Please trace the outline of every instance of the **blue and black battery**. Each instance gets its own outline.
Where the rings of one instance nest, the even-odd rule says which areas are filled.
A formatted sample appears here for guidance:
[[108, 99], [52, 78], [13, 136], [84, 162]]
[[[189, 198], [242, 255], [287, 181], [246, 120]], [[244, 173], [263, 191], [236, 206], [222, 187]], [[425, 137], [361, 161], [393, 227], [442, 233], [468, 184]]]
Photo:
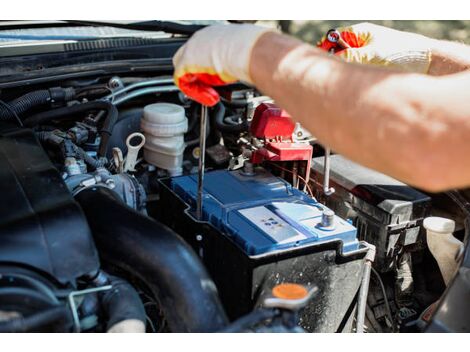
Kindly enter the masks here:
[[335, 215], [332, 211], [278, 177], [274, 176], [262, 168], [256, 168], [254, 173], [247, 174], [242, 171], [231, 171], [219, 170], [206, 173], [204, 186], [203, 221], [196, 220], [195, 212], [197, 193], [197, 177], [193, 175], [172, 178], [162, 181], [161, 206], [161, 219], [183, 236], [200, 255], [217, 285], [223, 302], [230, 317], [234, 319], [249, 312], [274, 285], [284, 282], [293, 282], [309, 286], [316, 285], [320, 288], [318, 296], [302, 312], [301, 325], [308, 331], [332, 332], [347, 330], [354, 310], [356, 293], [359, 287], [362, 274], [363, 258], [367, 249], [358, 241], [356, 228], [348, 222]]

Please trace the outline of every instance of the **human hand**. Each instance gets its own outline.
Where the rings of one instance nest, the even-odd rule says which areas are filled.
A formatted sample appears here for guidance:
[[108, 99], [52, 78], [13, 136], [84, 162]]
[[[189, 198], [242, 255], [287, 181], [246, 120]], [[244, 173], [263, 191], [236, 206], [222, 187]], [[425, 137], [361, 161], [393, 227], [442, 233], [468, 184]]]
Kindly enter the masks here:
[[348, 44], [349, 48], [340, 47], [328, 41], [326, 35], [316, 46], [327, 51], [333, 49], [338, 56], [350, 62], [369, 64], [388, 67], [410, 72], [423, 73], [428, 73], [431, 62], [431, 39], [421, 35], [412, 33], [404, 32], [381, 26], [370, 23], [361, 23], [349, 27], [345, 27], [337, 29], [340, 34], [343, 41]]
[[215, 105], [219, 100], [219, 96], [213, 87], [240, 81], [252, 83], [249, 73], [249, 65], [252, 49], [259, 37], [270, 29], [248, 24], [232, 24], [228, 25], [216, 25], [207, 27], [195, 33], [177, 52], [173, 58], [175, 84], [188, 96], [199, 103], [209, 106]]

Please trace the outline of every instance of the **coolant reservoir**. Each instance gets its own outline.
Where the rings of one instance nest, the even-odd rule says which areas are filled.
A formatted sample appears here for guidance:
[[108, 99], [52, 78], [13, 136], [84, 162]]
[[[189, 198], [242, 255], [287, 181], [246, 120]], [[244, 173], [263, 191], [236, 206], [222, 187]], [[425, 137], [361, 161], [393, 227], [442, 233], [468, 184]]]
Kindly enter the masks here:
[[430, 250], [437, 262], [446, 285], [447, 285], [454, 275], [458, 266], [457, 257], [463, 246], [462, 242], [456, 239], [453, 235], [455, 228], [455, 222], [450, 219], [439, 217], [428, 217], [423, 220], [423, 225], [427, 232], [427, 242]]
[[145, 106], [141, 123], [141, 128], [144, 133], [146, 138], [146, 142], [144, 146], [144, 158], [147, 162], [165, 170], [169, 171], [171, 176], [177, 176], [182, 174], [183, 153], [185, 148], [184, 137], [184, 133], [187, 132], [188, 124], [184, 108], [178, 105], [169, 103], [157, 103]]

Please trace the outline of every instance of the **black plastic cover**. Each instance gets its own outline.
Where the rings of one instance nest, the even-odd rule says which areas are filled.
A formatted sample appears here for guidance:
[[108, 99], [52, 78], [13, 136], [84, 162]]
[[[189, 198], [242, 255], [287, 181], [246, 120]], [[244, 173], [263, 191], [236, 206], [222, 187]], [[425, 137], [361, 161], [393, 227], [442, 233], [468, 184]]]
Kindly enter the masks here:
[[[330, 163], [330, 183], [335, 189], [335, 193], [325, 199], [327, 205], [343, 218], [353, 219], [358, 229], [359, 238], [373, 244], [377, 247], [376, 267], [381, 271], [387, 271], [392, 269], [396, 252], [402, 247], [408, 247], [423, 248], [424, 244], [421, 229], [422, 220], [429, 215], [431, 206], [431, 198], [425, 194], [393, 178], [355, 163], [339, 155], [332, 155]], [[324, 157], [313, 158], [312, 167], [318, 197], [322, 197], [322, 191]]]
[[15, 128], [0, 124], [0, 262], [22, 264], [48, 274], [64, 285], [68, 284], [75, 285], [75, 279], [87, 273], [95, 271], [99, 268], [99, 261], [89, 228], [80, 207], [73, 199], [61, 177], [38, 142], [32, 130]]
[[[336, 183], [349, 191], [355, 196], [380, 209], [390, 216], [384, 220], [391, 224], [413, 220], [425, 216], [429, 207], [430, 198], [423, 193], [393, 178], [355, 163], [347, 159], [340, 155], [331, 155], [330, 170], [331, 179]], [[323, 173], [323, 165], [324, 157], [313, 158], [313, 169], [318, 173]]]

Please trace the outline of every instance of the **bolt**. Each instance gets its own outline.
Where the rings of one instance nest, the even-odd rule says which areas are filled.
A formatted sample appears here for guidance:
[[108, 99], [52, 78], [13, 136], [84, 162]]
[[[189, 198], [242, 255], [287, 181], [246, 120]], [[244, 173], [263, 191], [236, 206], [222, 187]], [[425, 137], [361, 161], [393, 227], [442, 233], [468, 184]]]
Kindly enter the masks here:
[[105, 182], [105, 183], [110, 189], [114, 189], [115, 188], [115, 184], [114, 180], [110, 179], [107, 179]]
[[255, 174], [254, 165], [250, 162], [245, 162], [244, 165], [242, 174], [246, 176], [254, 176]]
[[334, 228], [334, 220], [335, 212], [330, 209], [324, 209], [322, 213], [321, 226], [324, 228]]
[[84, 187], [89, 187], [96, 184], [97, 183], [95, 178], [93, 177], [91, 178], [89, 178], [84, 180], [80, 182], [80, 185]]
[[115, 76], [111, 78], [108, 83], [109, 88], [114, 89], [116, 89], [124, 87], [124, 84], [120, 78], [116, 76]]

